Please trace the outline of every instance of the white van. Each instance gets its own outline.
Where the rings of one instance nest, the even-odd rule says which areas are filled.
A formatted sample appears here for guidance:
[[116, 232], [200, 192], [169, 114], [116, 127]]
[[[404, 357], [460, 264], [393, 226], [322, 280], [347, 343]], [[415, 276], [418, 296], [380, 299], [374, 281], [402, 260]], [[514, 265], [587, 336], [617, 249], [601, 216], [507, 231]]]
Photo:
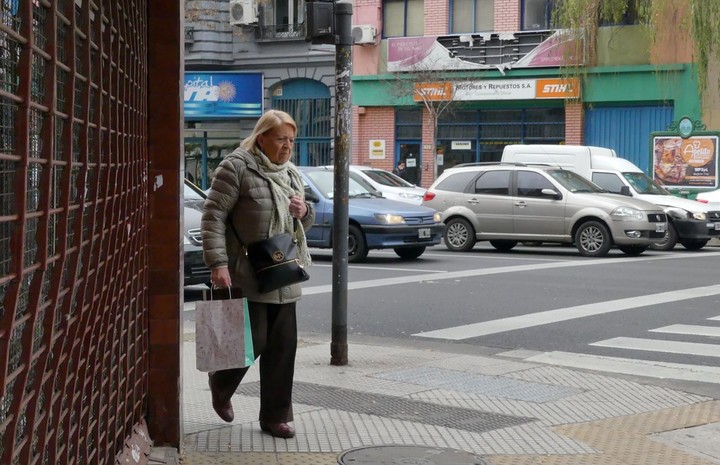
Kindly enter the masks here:
[[697, 250], [705, 246], [711, 238], [720, 237], [720, 209], [704, 203], [675, 196], [646, 175], [641, 169], [628, 160], [618, 157], [614, 150], [602, 147], [563, 145], [531, 145], [518, 144], [505, 146], [501, 161], [506, 162], [553, 165], [576, 172], [608, 191], [643, 199], [662, 207], [668, 216], [668, 229], [664, 239], [652, 247], [657, 250], [672, 250], [678, 241], [688, 250]]

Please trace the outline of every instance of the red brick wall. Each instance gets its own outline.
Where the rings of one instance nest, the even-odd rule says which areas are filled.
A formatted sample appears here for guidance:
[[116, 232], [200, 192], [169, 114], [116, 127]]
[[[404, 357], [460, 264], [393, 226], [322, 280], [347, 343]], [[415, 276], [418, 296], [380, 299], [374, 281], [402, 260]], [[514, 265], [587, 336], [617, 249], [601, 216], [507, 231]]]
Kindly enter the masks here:
[[428, 36], [437, 35], [443, 35], [448, 33], [449, 17], [449, 2], [440, 0], [425, 0], [424, 5], [425, 22], [424, 25], [424, 35]]
[[584, 110], [581, 102], [566, 101], [565, 108], [565, 124], [566, 144], [571, 145], [583, 145], [584, 137]]
[[[394, 168], [395, 130], [395, 113], [393, 107], [361, 107], [357, 110], [356, 125], [354, 119], [353, 138], [352, 164], [366, 165], [384, 169], [390, 171]], [[385, 140], [385, 160], [369, 159], [369, 140]]]
[[495, 0], [495, 13], [494, 26], [496, 32], [512, 32], [520, 30], [520, 16], [521, 0]]
[[434, 127], [432, 116], [425, 107], [423, 113], [422, 138], [422, 145], [421, 149], [422, 157], [421, 164], [422, 162], [421, 187], [428, 188], [434, 180], [434, 164], [435, 150]]

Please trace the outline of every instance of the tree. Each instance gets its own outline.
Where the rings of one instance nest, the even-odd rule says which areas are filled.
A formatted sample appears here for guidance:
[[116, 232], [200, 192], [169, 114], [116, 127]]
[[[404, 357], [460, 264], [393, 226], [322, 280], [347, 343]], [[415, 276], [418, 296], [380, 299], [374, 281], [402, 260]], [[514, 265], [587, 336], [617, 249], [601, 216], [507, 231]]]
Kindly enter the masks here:
[[[598, 26], [604, 22], [615, 24], [623, 23], [626, 18], [635, 18], [638, 23], [644, 26], [650, 38], [651, 47], [668, 37], [676, 39], [683, 36], [682, 32], [692, 40], [694, 60], [698, 70], [699, 92], [704, 92], [707, 88], [709, 76], [709, 64], [713, 61], [720, 61], [720, 3], [716, 0], [557, 0], [553, 21], [560, 27], [568, 28], [584, 34], [590, 47], [595, 45]], [[677, 27], [668, 28], [668, 22], [675, 22]], [[716, 84], [720, 90], [720, 76]]]
[[432, 179], [437, 179], [437, 157], [435, 151], [437, 147], [437, 137], [438, 121], [443, 114], [452, 110], [455, 99], [455, 90], [459, 79], [457, 75], [435, 70], [422, 68], [414, 68], [409, 72], [394, 75], [394, 79], [391, 84], [391, 93], [400, 98], [406, 98], [411, 95], [414, 102], [422, 104], [429, 116], [428, 125], [433, 135], [433, 172]]

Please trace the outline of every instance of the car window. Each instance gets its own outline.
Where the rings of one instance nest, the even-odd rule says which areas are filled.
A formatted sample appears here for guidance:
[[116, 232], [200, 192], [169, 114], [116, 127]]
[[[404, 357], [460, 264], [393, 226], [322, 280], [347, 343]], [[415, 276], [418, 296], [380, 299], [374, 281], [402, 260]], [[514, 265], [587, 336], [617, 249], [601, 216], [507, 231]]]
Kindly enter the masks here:
[[622, 174], [628, 182], [639, 194], [662, 195], [673, 195], [663, 187], [658, 184], [644, 173], [632, 172], [626, 172]]
[[546, 171], [551, 177], [569, 191], [574, 193], [581, 192], [595, 192], [593, 193], [603, 192], [603, 189], [597, 185], [581, 176], [571, 171], [562, 169], [554, 169]]
[[362, 172], [367, 175], [370, 179], [379, 184], [387, 186], [396, 187], [413, 187], [413, 184], [412, 184], [393, 174], [389, 172], [382, 170], [363, 170]]
[[[306, 176], [325, 197], [329, 199], [333, 199], [334, 181], [334, 173], [331, 171], [306, 171]], [[378, 192], [356, 173], [349, 173], [348, 190], [350, 197], [376, 197]]]
[[477, 171], [466, 171], [452, 174], [448, 176], [436, 185], [435, 189], [443, 191], [456, 192], [466, 192], [468, 185], [477, 175]]
[[481, 175], [475, 182], [474, 193], [478, 194], [501, 195], [509, 195], [509, 189], [510, 171], [506, 170], [492, 170], [482, 173]]
[[525, 197], [543, 197], [542, 189], [551, 189], [555, 190], [555, 186], [546, 178], [540, 174], [536, 172], [519, 170], [517, 173], [517, 195]]
[[325, 198], [333, 198], [333, 179], [332, 172], [326, 171], [310, 171], [305, 173], [310, 182], [316, 187]]
[[610, 192], [616, 193], [620, 193], [621, 189], [624, 185], [619, 176], [613, 173], [593, 173], [592, 177], [592, 181], [601, 187]]

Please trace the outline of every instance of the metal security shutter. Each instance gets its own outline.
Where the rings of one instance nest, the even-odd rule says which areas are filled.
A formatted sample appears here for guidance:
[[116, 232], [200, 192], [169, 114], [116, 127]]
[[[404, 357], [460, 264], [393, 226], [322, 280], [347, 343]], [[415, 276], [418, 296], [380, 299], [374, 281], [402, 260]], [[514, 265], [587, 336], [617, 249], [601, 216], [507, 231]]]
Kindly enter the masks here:
[[665, 130], [673, 119], [673, 106], [634, 106], [632, 107], [596, 107], [586, 111], [585, 136], [585, 144], [615, 149], [620, 157], [630, 160], [644, 171], [649, 174], [650, 146], [650, 132]]

